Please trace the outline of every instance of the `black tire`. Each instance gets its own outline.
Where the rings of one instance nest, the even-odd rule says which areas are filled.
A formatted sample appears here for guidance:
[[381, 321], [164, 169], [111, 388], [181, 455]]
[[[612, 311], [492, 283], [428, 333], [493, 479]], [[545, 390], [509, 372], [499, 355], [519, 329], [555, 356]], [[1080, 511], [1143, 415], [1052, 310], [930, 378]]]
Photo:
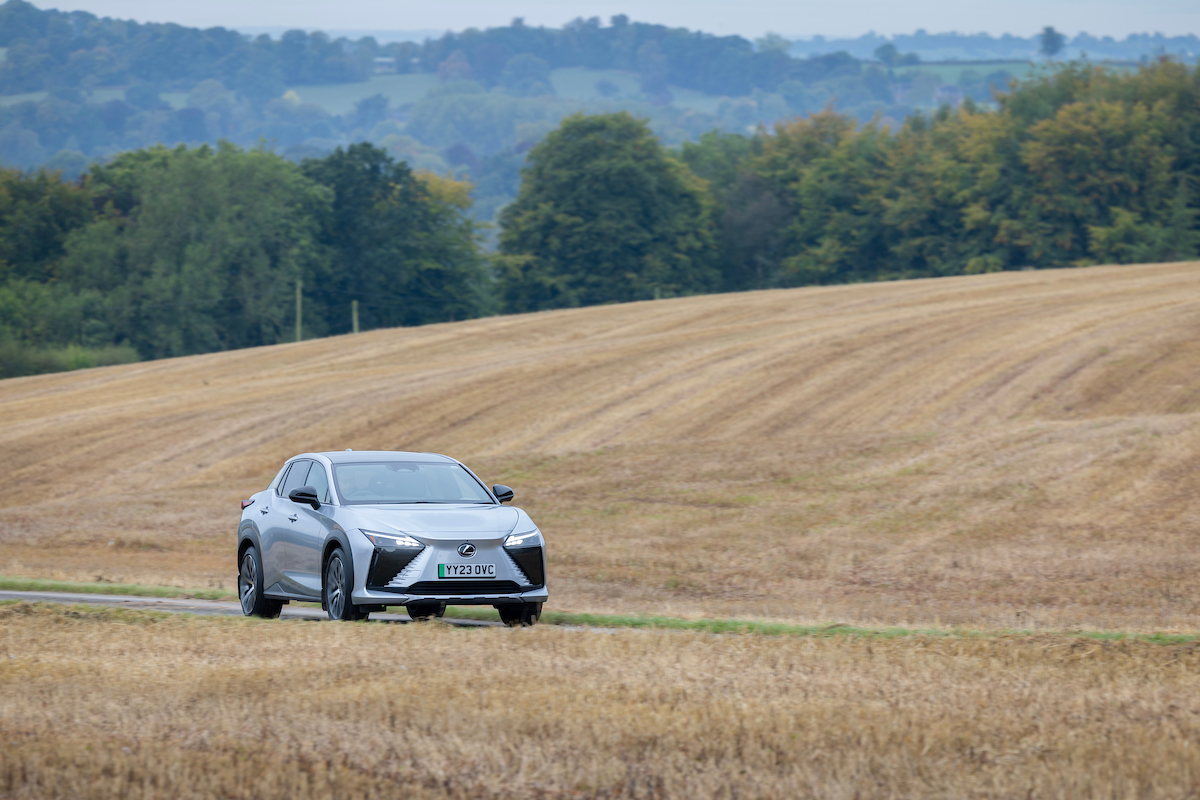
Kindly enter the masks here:
[[264, 594], [262, 561], [254, 545], [245, 550], [240, 563], [238, 583], [240, 603], [244, 615], [268, 618], [275, 618], [279, 616], [283, 605], [282, 601], [266, 598]]
[[409, 603], [405, 608], [410, 618], [414, 621], [423, 621], [441, 617], [445, 614], [446, 602], [426, 601], [427, 602]]
[[352, 575], [349, 563], [342, 549], [338, 547], [330, 555], [326, 563], [322, 590], [323, 594], [322, 603], [330, 620], [339, 621], [351, 621], [367, 619], [368, 614], [360, 611], [351, 603]]
[[510, 627], [522, 627], [535, 625], [539, 619], [542, 608], [542, 603], [524, 603], [520, 604], [509, 604], [496, 606], [503, 623]]

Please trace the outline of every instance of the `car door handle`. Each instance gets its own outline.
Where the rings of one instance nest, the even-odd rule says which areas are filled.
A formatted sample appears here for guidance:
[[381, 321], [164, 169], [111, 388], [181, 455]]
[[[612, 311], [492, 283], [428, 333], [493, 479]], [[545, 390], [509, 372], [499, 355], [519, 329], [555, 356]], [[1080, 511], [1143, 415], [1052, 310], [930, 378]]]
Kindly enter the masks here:
[[260, 514], [265, 515], [269, 512], [269, 508], [264, 508], [260, 509]]
[[298, 516], [297, 518], [296, 514], [288, 517], [289, 521], [293, 522], [297, 521]]

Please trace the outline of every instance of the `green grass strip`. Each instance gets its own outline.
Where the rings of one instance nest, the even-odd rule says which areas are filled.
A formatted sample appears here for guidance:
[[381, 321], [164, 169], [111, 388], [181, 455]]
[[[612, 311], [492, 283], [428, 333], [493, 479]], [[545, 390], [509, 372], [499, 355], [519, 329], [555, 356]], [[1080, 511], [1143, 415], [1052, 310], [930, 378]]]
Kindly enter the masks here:
[[191, 598], [209, 600], [237, 600], [239, 595], [235, 591], [220, 589], [188, 589], [177, 587], [95, 582], [73, 582], [0, 576], [0, 591], [33, 591], [120, 595], [171, 598]]
[[[912, 636], [965, 637], [1035, 636], [1040, 635], [1069, 636], [1106, 641], [1134, 640], [1162, 644], [1184, 644], [1200, 640], [1200, 634], [1176, 634], [1100, 631], [1102, 632], [1006, 629], [987, 631], [960, 628], [926, 629], [896, 627], [870, 628], [837, 623], [807, 626], [784, 623], [725, 619], [686, 619], [658, 616], [594, 614], [544, 611], [540, 619], [545, 624], [609, 628], [640, 628], [693, 631], [722, 634], [753, 634], [773, 636], [833, 637], [848, 636], [888, 639]], [[498, 614], [491, 608], [447, 606], [447, 618], [498, 620]]]
[[[661, 616], [617, 615], [544, 611], [540, 622], [547, 624], [605, 628], [634, 628], [691, 631], [719, 634], [752, 634], [774, 636], [832, 637], [847, 636], [887, 639], [916, 636], [976, 638], [994, 638], [1004, 636], [1065, 636], [1104, 641], [1134, 640], [1158, 644], [1185, 644], [1200, 640], [1200, 634], [1176, 634], [1109, 631], [1070, 631], [1011, 629], [986, 631], [957, 628], [927, 629], [895, 627], [870, 628], [837, 623], [809, 626], [775, 622], [723, 619], [686, 619]], [[237, 600], [236, 592], [217, 589], [188, 589], [173, 587], [101, 583], [68, 582], [0, 576], [0, 590], [63, 592], [220, 600]], [[448, 606], [445, 613], [447, 618], [494, 621], [500, 619], [495, 609], [485, 606]], [[390, 612], [403, 613], [403, 606], [388, 608]], [[304, 606], [318, 606], [310, 603], [295, 603]]]

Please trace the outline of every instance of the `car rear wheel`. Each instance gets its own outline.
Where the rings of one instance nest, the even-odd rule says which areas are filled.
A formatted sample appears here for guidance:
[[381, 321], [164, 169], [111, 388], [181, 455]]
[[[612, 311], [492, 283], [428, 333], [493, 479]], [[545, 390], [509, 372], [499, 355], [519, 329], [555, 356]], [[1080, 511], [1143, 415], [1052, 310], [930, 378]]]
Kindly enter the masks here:
[[533, 626], [541, 616], [542, 603], [523, 603], [521, 604], [509, 604], [496, 606], [503, 624], [511, 627]]
[[331, 553], [327, 562], [323, 587], [323, 604], [330, 620], [341, 621], [350, 621], [366, 619], [368, 614], [357, 610], [351, 601], [351, 575], [343, 549], [339, 547]]
[[441, 618], [444, 614], [446, 606], [446, 602], [419, 602], [406, 605], [406, 611], [411, 619], [415, 621], [422, 621], [437, 618]]
[[281, 601], [268, 599], [264, 595], [262, 563], [255, 546], [249, 546], [242, 557], [239, 569], [238, 587], [241, 607], [244, 615], [268, 618], [274, 618], [279, 616], [283, 605]]

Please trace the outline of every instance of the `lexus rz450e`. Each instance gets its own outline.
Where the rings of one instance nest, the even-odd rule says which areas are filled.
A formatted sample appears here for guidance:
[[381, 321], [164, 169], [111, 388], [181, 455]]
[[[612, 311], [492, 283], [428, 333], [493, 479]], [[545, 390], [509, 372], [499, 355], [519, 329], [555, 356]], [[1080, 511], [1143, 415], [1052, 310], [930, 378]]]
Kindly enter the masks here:
[[238, 539], [239, 595], [244, 614], [274, 618], [288, 601], [319, 602], [332, 620], [360, 620], [389, 606], [404, 605], [412, 619], [441, 617], [447, 604], [494, 606], [507, 625], [534, 625], [547, 596], [545, 542], [538, 528], [523, 510], [505, 505], [513, 499], [513, 490], [500, 484], [489, 488], [467, 467], [453, 458], [431, 453], [349, 451], [301, 454], [288, 460], [268, 488], [243, 501]]

